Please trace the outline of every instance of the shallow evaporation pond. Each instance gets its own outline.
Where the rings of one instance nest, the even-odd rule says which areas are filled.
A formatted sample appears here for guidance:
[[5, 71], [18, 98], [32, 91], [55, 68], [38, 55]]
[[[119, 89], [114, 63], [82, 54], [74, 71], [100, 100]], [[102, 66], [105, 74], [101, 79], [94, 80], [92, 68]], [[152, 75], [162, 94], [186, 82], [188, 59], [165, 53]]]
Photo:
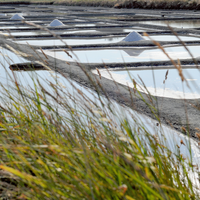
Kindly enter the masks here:
[[24, 36], [31, 35], [29, 36], [34, 35], [46, 35], [49, 33], [45, 32], [47, 33], [41, 32], [29, 32], [31, 31], [25, 32], [11, 32], [7, 31], [3, 33], [8, 34], [12, 36]]
[[[179, 39], [174, 35], [153, 35], [155, 36], [150, 36], [151, 39], [158, 41], [179, 41]], [[200, 37], [188, 36], [179, 36], [179, 38], [183, 41], [199, 41], [200, 39]], [[148, 37], [144, 36], [143, 36], [146, 40], [150, 40]]]
[[21, 16], [28, 16], [30, 14], [26, 13], [18, 13], [20, 12], [16, 13], [17, 12], [13, 13], [15, 12], [11, 13], [5, 13], [9, 16], [15, 16], [13, 15], [17, 14]]
[[[182, 82], [181, 78], [177, 69], [164, 69], [148, 70], [144, 69], [146, 70], [133, 70], [125, 71], [121, 70], [117, 71], [112, 70], [108, 71], [112, 74], [112, 78], [110, 76], [107, 70], [101, 70], [101, 75], [107, 78], [112, 79], [113, 78], [115, 81], [125, 85], [129, 85], [130, 87], [134, 87], [132, 79], [134, 79], [138, 84], [137, 89], [146, 93], [148, 93], [147, 92], [143, 86], [143, 83], [147, 87], [147, 89], [152, 95], [157, 96], [180, 99], [186, 98], [188, 99], [199, 98], [200, 98], [200, 70], [198, 69], [183, 69], [182, 71], [184, 76], [186, 80], [185, 82]], [[167, 70], [168, 72], [167, 79], [164, 84], [165, 77]], [[143, 82], [140, 81], [140, 77], [141, 78]], [[95, 70], [94, 73], [96, 73]]]
[[[13, 36], [21, 36], [25, 35], [23, 36], [28, 35], [49, 35], [49, 33], [47, 32], [42, 31], [38, 32], [36, 31], [32, 32], [28, 31], [26, 32], [15, 32], [11, 33], [13, 32], [9, 33]], [[54, 32], [56, 34], [65, 34], [78, 33], [87, 32], [85, 33], [90, 32], [96, 32], [96, 30], [88, 30], [80, 31], [76, 30], [78, 31], [70, 31], [64, 32], [58, 31], [60, 32], [51, 31]]]
[[76, 24], [73, 26], [77, 27], [75, 26], [80, 27], [78, 26], [82, 27], [95, 26], [97, 25], [92, 23], [93, 24], [84, 23], [86, 24]]
[[[37, 20], [39, 21], [27, 21], [29, 22], [37, 24], [38, 23], [43, 23], [45, 22], [41, 21]], [[34, 26], [33, 25], [33, 27], [34, 27]]]
[[154, 31], [158, 29], [146, 28], [148, 29], [142, 28], [133, 28], [131, 29], [122, 29], [123, 32], [133, 32], [131, 31], [141, 32]]
[[97, 31], [102, 32], [109, 32], [111, 33], [116, 32], [117, 33], [122, 32], [129, 33], [134, 31], [139, 32], [147, 32], [148, 30], [152, 30], [154, 29], [150, 29], [146, 30], [148, 29], [144, 30], [146, 29], [134, 28], [130, 29], [116, 28], [100, 28], [96, 29]]
[[86, 22], [86, 20], [76, 19], [73, 21], [85, 22]]
[[[113, 37], [111, 38], [93, 39], [64, 39], [62, 40], [68, 44], [66, 45], [73, 45], [90, 44], [96, 44], [109, 43], [113, 43], [121, 41], [124, 37]], [[65, 44], [61, 41], [57, 39], [55, 40], [51, 39], [53, 40], [38, 40], [40, 39], [36, 40], [35, 39], [33, 40], [27, 40], [15, 41], [18, 43], [23, 44], [27, 44], [27, 43], [31, 45], [40, 46], [52, 46], [59, 45], [63, 45]]]
[[98, 32], [95, 30], [74, 30], [76, 31], [71, 31], [63, 32], [63, 34], [74, 33], [81, 33], [94, 32]]
[[[169, 60], [169, 58], [159, 49], [144, 50], [142, 49], [125, 49], [123, 50], [94, 50], [74, 51], [74, 52], [77, 56], [79, 60], [76, 60], [74, 56], [74, 58], [70, 58], [64, 51], [45, 50], [46, 54], [59, 59], [67, 61], [77, 61], [83, 63], [103, 63], [101, 62], [110, 63], [118, 63], [135, 62], [156, 61], [160, 61]], [[188, 52], [186, 51], [184, 47], [180, 46], [181, 47], [171, 47], [165, 48], [165, 50], [172, 59], [182, 59], [191, 58]], [[188, 46], [188, 48], [193, 55], [195, 57], [199, 56], [200, 46]]]
[[0, 29], [6, 29], [4, 30], [8, 29], [6, 30], [13, 29], [18, 29], [16, 28], [20, 29], [24, 29], [29, 28], [31, 29], [31, 26], [27, 27], [28, 26], [0, 26]]
[[97, 21], [96, 26], [107, 25], [118, 26], [120, 24], [106, 22], [98, 22]]
[[[108, 109], [108, 115], [111, 115], [112, 119], [116, 121], [118, 127], [121, 121], [125, 116], [127, 120], [129, 120], [133, 127], [131, 127], [137, 131], [138, 124], [134, 122], [133, 115], [139, 123], [149, 131], [152, 135], [158, 134], [158, 135], [162, 141], [165, 135], [166, 138], [165, 145], [175, 153], [177, 152], [176, 144], [179, 144], [181, 139], [185, 144], [189, 144], [189, 138], [164, 125], [160, 129], [160, 126], [156, 126], [156, 121], [153, 120], [126, 107], [120, 105], [115, 102], [114, 101], [112, 105], [119, 118], [116, 118], [115, 114], [113, 115]], [[54, 89], [52, 88], [48, 82], [59, 85], [64, 89], [65, 86], [68, 93], [74, 97], [78, 97], [81, 92], [77, 92], [67, 79], [56, 73], [51, 71], [40, 71], [31, 71], [27, 72], [23, 71], [18, 71], [14, 72], [16, 78], [19, 82], [26, 90], [27, 87], [27, 92], [35, 88], [34, 84], [38, 82], [33, 82], [33, 78], [37, 78], [42, 86], [48, 91], [53, 94]], [[13, 77], [13, 72], [9, 68], [10, 64], [27, 62], [28, 61], [5, 49], [1, 49], [0, 61], [1, 83], [6, 86], [13, 86], [14, 84], [9, 76]], [[71, 81], [77, 89], [81, 90], [83, 94], [84, 94], [94, 101], [101, 107], [101, 103], [98, 99], [98, 95], [97, 95], [92, 91], [84, 87], [73, 81]], [[192, 147], [191, 151], [194, 163], [200, 163], [200, 151], [197, 144], [194, 140], [190, 139]], [[190, 153], [187, 146], [181, 145], [179, 151], [186, 157], [190, 157]], [[5, 99], [7, 103], [7, 98], [3, 96], [3, 91], [1, 91], [1, 97], [0, 101], [5, 101]], [[62, 108], [60, 108], [57, 104], [53, 106], [58, 106], [58, 112], [62, 112]], [[76, 109], [82, 109], [82, 103], [79, 108], [76, 104]], [[73, 104], [73, 100], [67, 99], [68, 102]], [[101, 98], [105, 103], [106, 106], [106, 98]], [[66, 116], [66, 111], [60, 114]], [[9, 87], [12, 93], [15, 94], [11, 87]], [[65, 94], [62, 98], [66, 98]], [[49, 103], [53, 103], [50, 99]], [[107, 109], [106, 107], [101, 109]]]
[[140, 22], [138, 23], [145, 24], [156, 25], [163, 26], [167, 26], [168, 23], [171, 27], [178, 28], [199, 28], [200, 26], [200, 21], [198, 20], [188, 20], [184, 21], [186, 20], [180, 21], [173, 21], [169, 20], [171, 21], [146, 21]]

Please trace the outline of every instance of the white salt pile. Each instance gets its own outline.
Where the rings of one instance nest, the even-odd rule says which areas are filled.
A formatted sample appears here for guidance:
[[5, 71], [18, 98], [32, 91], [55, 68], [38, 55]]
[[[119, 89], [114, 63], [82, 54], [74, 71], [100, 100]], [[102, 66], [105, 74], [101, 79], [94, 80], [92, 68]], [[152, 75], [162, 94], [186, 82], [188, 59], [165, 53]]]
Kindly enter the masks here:
[[145, 40], [140, 34], [134, 31], [130, 33], [126, 36], [127, 37], [122, 40], [122, 41], [127, 42], [131, 42], [136, 41]]
[[23, 20], [26, 19], [22, 16], [18, 14], [16, 14], [9, 19], [14, 20]]
[[53, 27], [58, 26], [64, 26], [64, 25], [60, 20], [56, 19], [52, 21], [49, 26]]

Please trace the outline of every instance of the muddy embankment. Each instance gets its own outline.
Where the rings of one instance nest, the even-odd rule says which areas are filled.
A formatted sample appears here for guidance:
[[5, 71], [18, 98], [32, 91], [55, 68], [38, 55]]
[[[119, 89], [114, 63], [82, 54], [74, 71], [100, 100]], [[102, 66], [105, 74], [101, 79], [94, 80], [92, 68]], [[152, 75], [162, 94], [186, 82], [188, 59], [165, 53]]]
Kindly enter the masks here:
[[120, 8], [126, 8], [130, 9], [133, 8], [152, 9], [183, 9], [196, 10], [200, 10], [200, 3], [194, 1], [176, 0], [173, 1], [169, 0], [168, 1], [164, 0], [127, 0], [121, 1], [117, 0], [115, 1], [95, 0], [91, 1], [92, 0], [78, 0], [80, 1], [74, 0], [62, 0], [64, 1], [59, 1], [54, 3], [61, 3], [70, 6], [70, 5], [89, 6], [102, 6]]
[[171, 9], [200, 10], [200, 2], [198, 2], [194, 0], [189, 1], [187, 0], [140, 0], [53, 0], [37, 1], [33, 0], [15, 1], [9, 1], [5, 2], [0, 2], [0, 5], [3, 4], [48, 4], [72, 6], [93, 6], [97, 7], [101, 6], [106, 7], [112, 7], [120, 9], [121, 8], [125, 8], [130, 9], [134, 8], [149, 9]]

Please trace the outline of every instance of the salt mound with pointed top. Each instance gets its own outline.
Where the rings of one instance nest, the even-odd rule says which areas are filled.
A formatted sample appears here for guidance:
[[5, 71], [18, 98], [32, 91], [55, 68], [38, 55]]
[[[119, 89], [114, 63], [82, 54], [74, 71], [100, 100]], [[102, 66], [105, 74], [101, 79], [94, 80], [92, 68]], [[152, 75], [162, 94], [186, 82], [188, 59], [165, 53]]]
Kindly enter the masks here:
[[127, 42], [131, 42], [136, 41], [145, 40], [140, 34], [134, 31], [130, 33], [126, 36], [127, 37], [122, 40], [122, 41]]
[[52, 21], [49, 26], [53, 27], [56, 26], [64, 26], [64, 25], [60, 20], [56, 19]]
[[9, 19], [14, 20], [21, 20], [26, 19], [24, 17], [18, 14], [16, 14]]

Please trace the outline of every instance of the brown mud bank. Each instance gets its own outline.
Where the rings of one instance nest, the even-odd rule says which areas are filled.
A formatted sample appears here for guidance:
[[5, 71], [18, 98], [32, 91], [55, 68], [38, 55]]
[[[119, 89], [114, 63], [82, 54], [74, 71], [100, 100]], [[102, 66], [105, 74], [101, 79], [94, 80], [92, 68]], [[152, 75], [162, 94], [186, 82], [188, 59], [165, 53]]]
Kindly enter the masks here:
[[171, 1], [173, 0], [167, 0], [169, 1], [163, 0], [126, 0], [120, 3], [115, 4], [114, 8], [134, 8], [151, 9], [184, 9], [195, 10], [199, 10], [200, 8], [200, 1], [199, 3], [195, 1], [177, 0]]
[[64, 4], [68, 6], [101, 6], [119, 8], [125, 8], [130, 9], [134, 8], [151, 9], [181, 9], [196, 10], [200, 10], [200, 2], [192, 1], [180, 0], [170, 1], [172, 0], [165, 1], [167, 0], [128, 0], [120, 1], [116, 0], [112, 1], [100, 0], [63, 0], [59, 1], [55, 1], [54, 4]]
[[180, 0], [170, 1], [172, 0], [165, 1], [167, 0], [128, 0], [122, 1], [116, 0], [112, 1], [100, 0], [63, 0], [59, 1], [55, 1], [54, 4], [64, 4], [70, 6], [70, 5], [83, 6], [101, 6], [119, 8], [125, 8], [130, 9], [134, 8], [151, 9], [183, 9], [196, 10], [200, 10], [200, 2], [192, 1]]
[[196, 10], [200, 10], [200, 2], [196, 1], [180, 0], [167, 0], [169, 1], [163, 0], [113, 0], [52, 0], [47, 0], [43, 1], [39, 0], [26, 0], [22, 1], [14, 0], [9, 0], [1, 2], [0, 1], [0, 5], [3, 4], [47, 4], [52, 5], [52, 4], [56, 5], [77, 6], [88, 6], [101, 7], [99, 6], [108, 7], [112, 7], [120, 9], [121, 8], [132, 9], [132, 8], [153, 9], [175, 9]]

